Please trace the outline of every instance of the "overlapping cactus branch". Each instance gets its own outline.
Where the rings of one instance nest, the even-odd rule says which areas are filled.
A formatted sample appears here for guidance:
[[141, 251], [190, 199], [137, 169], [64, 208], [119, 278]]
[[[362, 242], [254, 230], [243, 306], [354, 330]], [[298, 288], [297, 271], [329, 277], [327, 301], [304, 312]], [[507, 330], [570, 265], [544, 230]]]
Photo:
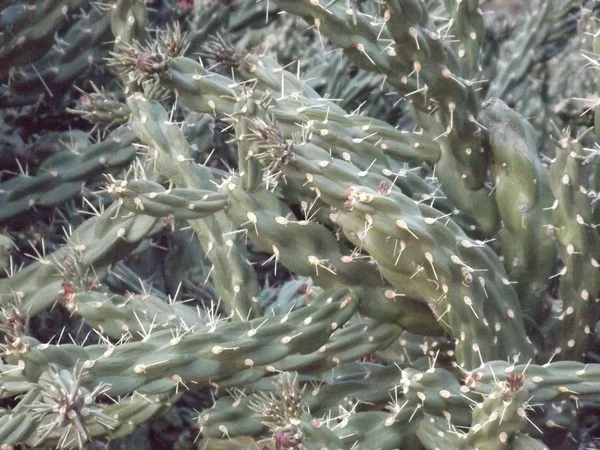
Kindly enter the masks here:
[[[420, 1], [385, 1], [381, 17], [358, 17], [356, 24], [343, 6], [338, 2], [329, 3], [304, 0], [297, 2], [283, 0], [276, 3], [285, 10], [302, 17], [319, 32], [327, 36], [335, 46], [344, 49], [344, 54], [363, 69], [382, 73], [385, 82], [389, 83], [410, 103], [417, 121], [432, 139], [439, 143], [442, 155], [437, 163], [436, 174], [443, 186], [447, 195], [456, 207], [475, 219], [487, 233], [494, 233], [498, 228], [497, 208], [484, 185], [487, 157], [483, 150], [477, 118], [480, 106], [474, 87], [469, 80], [461, 79], [459, 59], [444, 42], [443, 35], [433, 30], [425, 3]], [[469, 9], [473, 14], [480, 14], [472, 5]], [[471, 31], [477, 41], [476, 31]], [[487, 212], [481, 215], [482, 207]]]
[[483, 11], [478, 0], [201, 0], [110, 0], [104, 3], [0, 0], [0, 147], [0, 291], [0, 443], [3, 448], [157, 448], [237, 450], [439, 450], [555, 450], [590, 442], [600, 400], [600, 200], [600, 119], [596, 74], [600, 44], [596, 5], [590, 0], [530, 2], [537, 15], [518, 17]]

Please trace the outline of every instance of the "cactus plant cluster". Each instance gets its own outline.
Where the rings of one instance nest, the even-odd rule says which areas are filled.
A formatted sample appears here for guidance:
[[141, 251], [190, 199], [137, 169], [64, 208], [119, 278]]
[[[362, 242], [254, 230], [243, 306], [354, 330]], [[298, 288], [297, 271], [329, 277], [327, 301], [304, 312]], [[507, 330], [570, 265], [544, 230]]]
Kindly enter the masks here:
[[489, 8], [484, 0], [105, 0], [0, 1], [0, 229], [0, 445], [4, 448], [99, 448], [406, 450], [591, 449], [600, 430], [600, 103], [597, 92], [600, 63], [599, 2], [590, 0], [531, 0], [518, 15]]

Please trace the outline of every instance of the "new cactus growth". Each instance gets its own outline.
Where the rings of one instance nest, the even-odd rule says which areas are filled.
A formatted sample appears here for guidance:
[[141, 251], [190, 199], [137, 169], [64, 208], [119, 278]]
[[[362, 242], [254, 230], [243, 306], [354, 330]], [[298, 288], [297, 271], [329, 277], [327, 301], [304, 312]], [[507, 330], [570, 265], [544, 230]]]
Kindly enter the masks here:
[[560, 449], [594, 439], [585, 425], [594, 421], [600, 397], [600, 192], [600, 166], [597, 76], [600, 47], [597, 1], [532, 0], [527, 18], [482, 11], [488, 2], [475, 0], [235, 0], [179, 1], [111, 0], [104, 2], [0, 1], [0, 142], [7, 144], [0, 169], [0, 446], [8, 448], [138, 448], [297, 450], [491, 450]]

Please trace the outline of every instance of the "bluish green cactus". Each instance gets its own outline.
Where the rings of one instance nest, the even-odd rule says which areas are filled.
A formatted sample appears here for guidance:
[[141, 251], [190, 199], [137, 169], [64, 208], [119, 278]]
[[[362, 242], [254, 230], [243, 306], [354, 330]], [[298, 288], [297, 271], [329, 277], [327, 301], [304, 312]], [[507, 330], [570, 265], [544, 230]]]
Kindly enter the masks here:
[[530, 1], [531, 16], [502, 19], [499, 13], [484, 14], [478, 0], [271, 0], [144, 1], [140, 0], [18, 2], [0, 0], [0, 74], [1, 142], [8, 143], [0, 169], [0, 443], [7, 447], [86, 448], [111, 442], [111, 448], [156, 444], [181, 449], [515, 450], [563, 448], [567, 439], [585, 441], [591, 406], [600, 401], [600, 224], [600, 131], [597, 72], [600, 47], [596, 1]]

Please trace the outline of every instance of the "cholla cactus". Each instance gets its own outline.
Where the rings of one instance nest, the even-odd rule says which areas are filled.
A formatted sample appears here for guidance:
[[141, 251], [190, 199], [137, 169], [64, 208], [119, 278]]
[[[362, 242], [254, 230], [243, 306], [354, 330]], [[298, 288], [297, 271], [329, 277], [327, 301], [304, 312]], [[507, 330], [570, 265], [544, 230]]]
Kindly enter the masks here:
[[3, 340], [0, 367], [0, 441], [3, 445], [67, 448], [140, 445], [200, 449], [513, 450], [563, 448], [567, 439], [587, 440], [585, 405], [599, 402], [600, 388], [597, 329], [600, 316], [600, 132], [597, 72], [600, 50], [597, 2], [581, 0], [532, 0], [519, 16], [481, 11], [489, 2], [474, 0], [262, 0], [62, 2], [48, 1], [0, 3], [0, 105], [3, 109], [2, 130], [17, 157], [0, 170], [0, 331]]

